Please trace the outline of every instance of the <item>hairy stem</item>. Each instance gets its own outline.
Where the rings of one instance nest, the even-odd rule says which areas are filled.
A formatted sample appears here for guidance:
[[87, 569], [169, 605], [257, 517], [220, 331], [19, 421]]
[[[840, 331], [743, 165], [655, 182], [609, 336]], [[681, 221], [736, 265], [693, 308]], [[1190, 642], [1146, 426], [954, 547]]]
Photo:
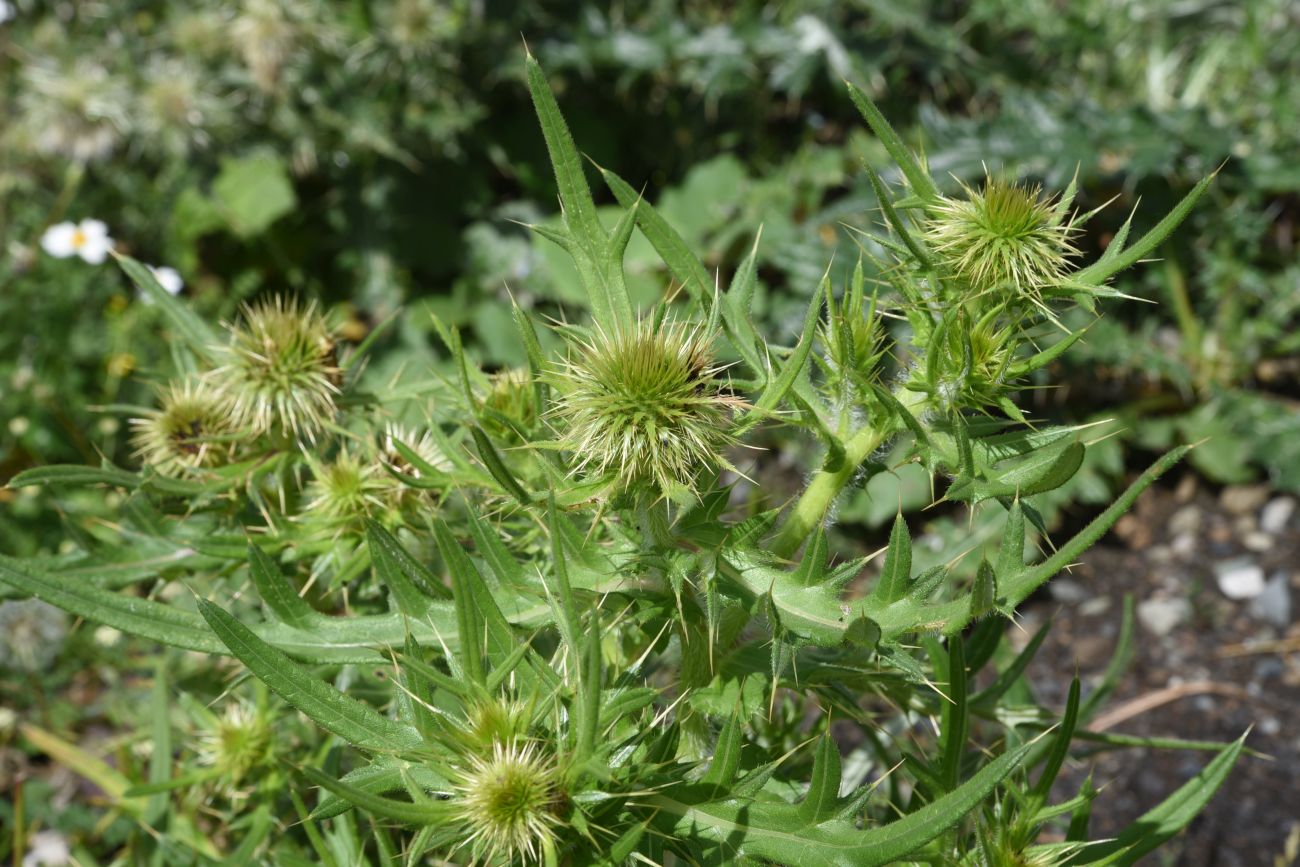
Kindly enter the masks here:
[[[852, 479], [858, 468], [897, 428], [894, 419], [881, 419], [880, 425], [862, 428], [844, 443], [845, 459], [837, 470], [819, 470], [788, 514], [773, 540], [771, 551], [781, 557], [791, 557], [824, 518], [835, 499]], [[926, 395], [900, 388], [895, 395], [901, 404], [910, 412], [924, 402]]]

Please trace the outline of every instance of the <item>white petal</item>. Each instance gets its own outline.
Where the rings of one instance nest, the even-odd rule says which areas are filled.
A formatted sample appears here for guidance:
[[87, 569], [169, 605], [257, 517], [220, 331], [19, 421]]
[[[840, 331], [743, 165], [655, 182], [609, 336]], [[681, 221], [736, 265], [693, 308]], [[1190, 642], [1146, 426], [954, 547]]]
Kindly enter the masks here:
[[86, 237], [78, 251], [82, 259], [88, 263], [97, 265], [103, 263], [106, 259], [113, 246], [113, 240], [105, 235], [101, 237]]
[[165, 266], [155, 268], [151, 266], [150, 271], [163, 289], [173, 296], [178, 295], [184, 287], [184, 282], [181, 276], [175, 269]]
[[64, 222], [49, 227], [43, 234], [40, 241], [41, 246], [49, 255], [59, 258], [64, 258], [74, 255], [77, 251], [76, 244], [77, 226], [69, 222]]
[[95, 219], [84, 219], [79, 223], [79, 228], [87, 240], [91, 242], [103, 240], [108, 240], [108, 230], [106, 224], [102, 221]]

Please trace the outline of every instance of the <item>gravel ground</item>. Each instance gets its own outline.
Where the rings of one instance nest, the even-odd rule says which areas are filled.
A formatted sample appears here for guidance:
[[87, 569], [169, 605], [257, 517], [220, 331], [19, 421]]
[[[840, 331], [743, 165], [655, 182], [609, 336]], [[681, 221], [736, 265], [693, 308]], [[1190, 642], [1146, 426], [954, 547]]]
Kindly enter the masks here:
[[[1070, 675], [1077, 667], [1086, 687], [1100, 677], [1113, 649], [1125, 595], [1132, 594], [1137, 604], [1136, 653], [1133, 665], [1095, 724], [1117, 733], [1227, 741], [1254, 727], [1246, 744], [1270, 758], [1243, 757], [1211, 805], [1181, 837], [1143, 863], [1203, 867], [1295, 864], [1300, 832], [1300, 617], [1293, 619], [1293, 603], [1300, 600], [1300, 511], [1295, 500], [1255, 486], [1212, 490], [1188, 474], [1178, 485], [1150, 489], [1105, 541], [1021, 609], [1023, 617], [1015, 633], [1024, 641], [1045, 618], [1060, 615], [1029, 674], [1041, 698], [1060, 707]], [[1103, 753], [1075, 764], [1063, 775], [1059, 796], [1070, 796], [1090, 770], [1103, 793], [1094, 803], [1093, 836], [1113, 834], [1195, 774], [1208, 759], [1209, 753], [1142, 749]]]

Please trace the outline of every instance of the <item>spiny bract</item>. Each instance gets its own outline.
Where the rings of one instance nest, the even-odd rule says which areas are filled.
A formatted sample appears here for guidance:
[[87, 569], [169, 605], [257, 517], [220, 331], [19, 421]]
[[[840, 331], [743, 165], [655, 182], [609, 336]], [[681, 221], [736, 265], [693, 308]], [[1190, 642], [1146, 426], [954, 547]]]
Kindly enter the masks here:
[[234, 425], [259, 436], [276, 430], [313, 443], [318, 432], [335, 417], [343, 377], [338, 362], [335, 331], [313, 302], [302, 306], [298, 301], [279, 297], [244, 308], [242, 322], [230, 328], [230, 343], [219, 348], [224, 363], [209, 374]]
[[978, 293], [1007, 288], [1019, 295], [1037, 298], [1043, 289], [1059, 284], [1068, 272], [1070, 259], [1079, 254], [1072, 241], [1078, 230], [1057, 201], [1042, 197], [1040, 188], [1014, 184], [990, 175], [980, 191], [962, 183], [963, 197], [942, 197], [924, 226], [925, 239], [951, 272]]
[[556, 411], [564, 429], [560, 445], [577, 456], [577, 471], [609, 476], [617, 487], [625, 490], [647, 481], [662, 494], [691, 488], [700, 471], [728, 463], [722, 451], [734, 441], [729, 432], [734, 411], [744, 402], [723, 392], [712, 352], [712, 336], [699, 326], [672, 321], [656, 322], [646, 319], [628, 328], [611, 331], [598, 330], [589, 341], [579, 341], [555, 380], [560, 396]]

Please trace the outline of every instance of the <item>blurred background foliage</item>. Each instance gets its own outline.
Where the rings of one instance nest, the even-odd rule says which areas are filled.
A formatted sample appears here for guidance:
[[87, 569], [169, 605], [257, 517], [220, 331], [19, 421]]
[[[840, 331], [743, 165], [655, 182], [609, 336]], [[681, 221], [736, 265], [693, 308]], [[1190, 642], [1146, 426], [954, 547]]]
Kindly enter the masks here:
[[[759, 312], [771, 335], [793, 334], [827, 264], [846, 272], [857, 260], [853, 228], [870, 224], [876, 203], [857, 164], [879, 148], [857, 121], [841, 81], [864, 85], [942, 176], [977, 182], [987, 168], [1061, 188], [1077, 175], [1083, 209], [1111, 203], [1083, 241], [1094, 256], [1140, 200], [1143, 215], [1162, 213], [1202, 176], [1219, 168], [1219, 180], [1160, 265], [1137, 270], [1120, 288], [1139, 301], [1112, 306], [1051, 379], [1078, 384], [1034, 394], [1040, 417], [1115, 420], [1062, 500], [1098, 500], [1125, 470], [1128, 450], [1212, 437], [1194, 456], [1207, 476], [1228, 483], [1265, 475], [1278, 487], [1300, 491], [1300, 270], [1296, 256], [1300, 153], [1300, 7], [1290, 0], [858, 0], [854, 2], [492, 2], [488, 0], [248, 0], [181, 4], [144, 0], [5, 0], [0, 10], [0, 320], [0, 481], [37, 462], [132, 462], [123, 418], [144, 403], [168, 350], [160, 319], [113, 266], [47, 256], [38, 241], [52, 223], [103, 219], [122, 252], [180, 272], [188, 300], [209, 317], [232, 318], [239, 302], [270, 291], [318, 297], [344, 308], [349, 336], [359, 339], [401, 307], [407, 312], [382, 342], [370, 375], [392, 377], [441, 367], [429, 311], [460, 328], [487, 367], [522, 364], [505, 301], [511, 296], [558, 319], [581, 317], [581, 292], [561, 253], [524, 226], [555, 219], [555, 191], [522, 81], [522, 35], [548, 71], [576, 137], [590, 158], [643, 190], [724, 280], [761, 231]], [[0, 548], [21, 555], [52, 544], [61, 531], [55, 515], [105, 506], [29, 489], [0, 492]], [[902, 472], [843, 502], [840, 519], [875, 524], [892, 516], [898, 501], [924, 506], [929, 488]], [[629, 270], [642, 302], [674, 291], [648, 247], [632, 243]], [[1155, 417], [1136, 441], [1128, 417]], [[803, 473], [797, 446], [784, 464]]]

